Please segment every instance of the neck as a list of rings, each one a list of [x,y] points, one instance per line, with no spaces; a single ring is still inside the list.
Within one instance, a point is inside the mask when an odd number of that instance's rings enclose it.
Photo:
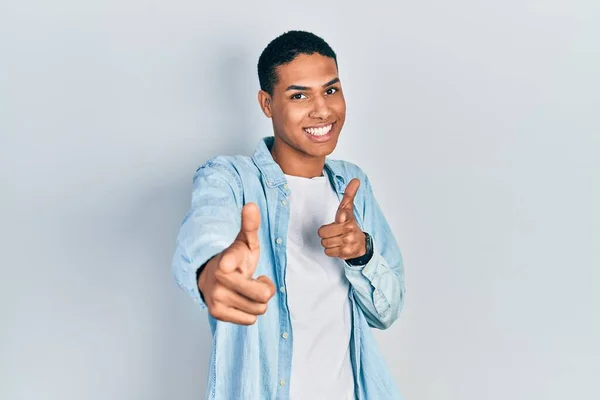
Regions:
[[[316,157],[308,155],[281,143],[281,142],[276,136],[271,150],[271,154],[274,160],[280,167],[284,174],[294,176],[310,178],[322,176],[325,163],[325,156],[321,157]]]

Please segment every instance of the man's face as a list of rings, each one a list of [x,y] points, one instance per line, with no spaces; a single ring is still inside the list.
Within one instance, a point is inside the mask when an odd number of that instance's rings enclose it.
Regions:
[[[332,153],[336,146],[338,138],[345,120],[346,106],[335,61],[331,58],[316,53],[311,55],[301,54],[288,64],[282,65],[277,68],[278,82],[275,86],[267,110],[263,109],[268,116],[272,117],[275,134],[280,140],[278,146],[285,146],[294,153],[299,152],[312,157],[323,157]]]

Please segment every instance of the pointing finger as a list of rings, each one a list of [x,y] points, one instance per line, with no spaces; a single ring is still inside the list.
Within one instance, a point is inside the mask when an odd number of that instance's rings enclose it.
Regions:
[[[342,224],[335,222],[330,224],[324,225],[319,228],[317,232],[320,238],[324,239],[337,236],[342,235],[348,232],[351,228],[346,224]]]
[[[267,303],[274,294],[275,292],[275,288],[272,282],[267,282],[268,278],[254,279],[245,277],[241,274],[224,274],[216,276],[219,282],[229,289],[247,298],[252,301],[260,303]]]

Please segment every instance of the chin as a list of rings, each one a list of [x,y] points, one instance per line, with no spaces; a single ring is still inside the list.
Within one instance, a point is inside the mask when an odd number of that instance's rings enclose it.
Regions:
[[[337,138],[336,140],[332,140],[326,143],[316,145],[311,143],[307,149],[307,153],[315,157],[325,157],[330,155],[335,150],[337,143]]]

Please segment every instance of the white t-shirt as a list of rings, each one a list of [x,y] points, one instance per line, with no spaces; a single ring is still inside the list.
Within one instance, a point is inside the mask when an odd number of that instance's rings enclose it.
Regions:
[[[339,201],[326,176],[307,178],[286,175],[290,194],[289,198],[290,216],[288,229],[286,281],[288,306],[290,311],[293,335],[292,365],[290,383],[290,400],[354,400],[354,380],[350,356],[351,314],[349,296],[349,283],[344,273],[343,264],[339,258],[332,258],[326,255],[317,232],[322,225],[334,222]]]

